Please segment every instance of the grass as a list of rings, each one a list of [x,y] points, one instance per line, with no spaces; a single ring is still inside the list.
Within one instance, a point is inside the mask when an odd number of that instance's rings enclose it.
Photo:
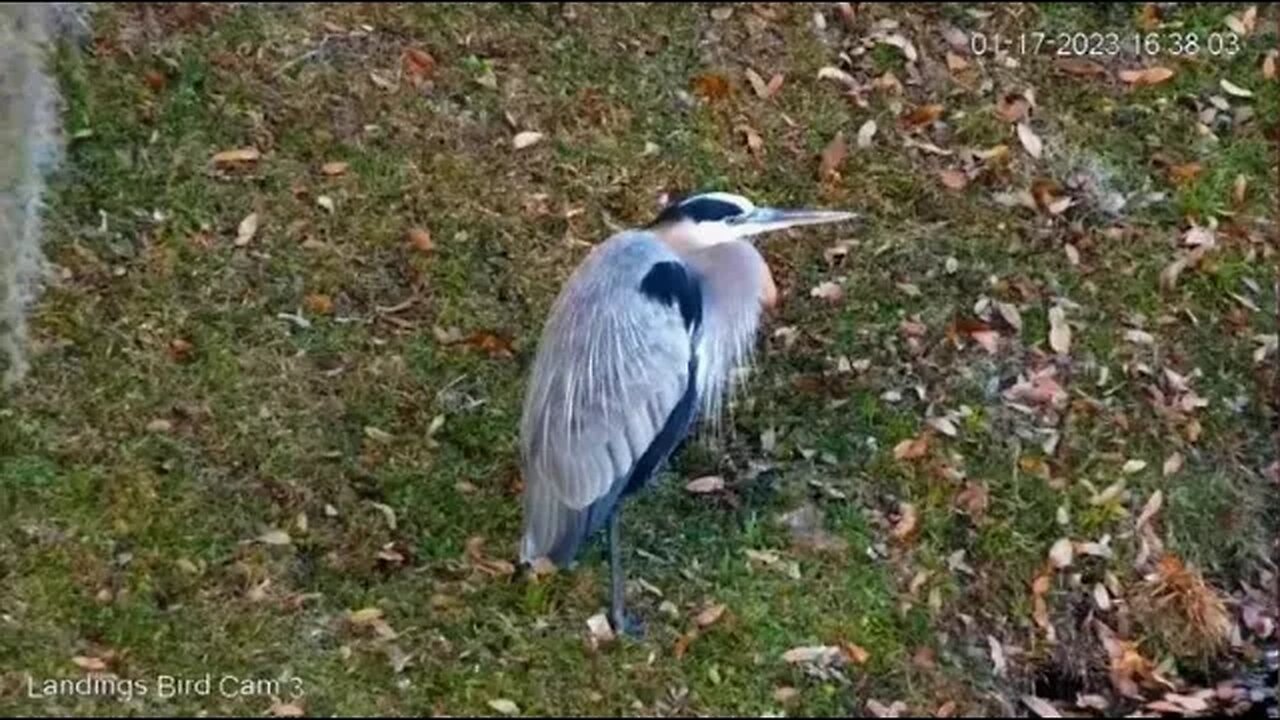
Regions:
[[[0,410],[0,657],[0,712],[261,713],[290,700],[317,714],[488,713],[501,697],[528,713],[864,714],[869,698],[929,714],[949,700],[963,712],[1009,712],[1017,698],[1064,674],[1062,652],[1087,665],[1096,648],[1079,612],[1104,570],[1136,589],[1134,518],[1156,489],[1166,498],[1156,525],[1169,550],[1194,563],[1224,595],[1261,582],[1278,507],[1261,470],[1272,460],[1265,395],[1276,358],[1254,365],[1255,334],[1275,333],[1274,250],[1276,84],[1258,75],[1263,51],[1275,45],[1275,9],[1266,9],[1238,58],[1179,64],[1170,84],[1129,91],[1120,82],[1055,74],[1048,58],[1024,58],[1017,68],[973,62],[994,89],[1036,87],[1034,126],[1052,150],[1034,164],[985,94],[942,75],[857,106],[817,75],[881,17],[898,16],[924,55],[942,62],[935,22],[963,27],[1133,27],[1134,17],[1067,6],[1000,6],[982,20],[960,10],[859,8],[853,35],[828,7],[826,31],[814,30],[811,7],[739,7],[723,22],[698,6],[440,6],[118,7],[101,11],[94,50],[57,59],[73,140],[50,215],[48,253],[61,272],[32,319],[39,346],[31,378]],[[467,549],[480,536],[486,558],[512,559],[520,524],[516,432],[523,386],[550,301],[589,244],[652,216],[659,192],[710,186],[739,190],[764,203],[856,208],[870,219],[857,230],[798,233],[762,241],[785,299],[762,333],[759,371],[720,443],[693,442],[656,489],[626,507],[631,605],[650,625],[645,639],[592,648],[584,621],[603,607],[606,575],[599,547],[588,548],[578,569],[535,582],[482,571]],[[1045,419],[1024,416],[994,396],[1047,352],[1048,309],[1058,297],[1075,301],[1068,412],[1055,451],[1043,451]],[[1010,145],[1011,161],[954,193],[936,175],[959,160],[903,149],[893,106],[943,102],[951,134],[926,137],[944,147]],[[1168,198],[1109,217],[1086,204],[1057,219],[991,202],[991,194],[1086,168],[1110,191]],[[27,678],[80,678],[73,656],[101,658],[116,675],[151,682],[152,692],[127,703],[103,697],[28,698]],[[1055,539],[1112,540],[1115,560],[1084,559],[1055,579],[1049,600],[1059,648],[1033,623],[1030,587]],[[947,324],[983,297],[1018,305],[1024,326],[995,355],[945,338]],[[1207,98],[1224,76],[1255,91],[1255,118],[1203,142],[1181,97]],[[1220,248],[1168,293],[1158,286],[1190,218],[1219,221]],[[249,695],[158,697],[155,677],[204,675],[283,681]],[[845,643],[866,649],[867,664],[811,673],[780,660],[790,647]],[[809,501],[845,551],[815,552],[796,545],[777,516]],[[1183,415],[1158,411],[1150,395],[1164,367],[1186,375],[1210,406]],[[964,405],[956,439],[935,435],[920,462],[895,460],[894,447]],[[861,79],[908,72],[899,51],[880,44],[849,69]],[[852,145],[838,181],[816,181],[817,156],[838,130]],[[405,47],[428,50],[438,62],[427,88],[398,76]],[[727,76],[731,95],[687,106],[681,96],[703,72]],[[1165,21],[1215,29],[1232,7],[1177,7]],[[1151,158],[1160,151],[1205,169],[1176,188]],[[676,643],[711,602],[729,609],[677,658]],[[264,158],[246,169],[215,169],[213,153],[252,145]],[[450,331],[507,339],[509,355],[439,340]],[[742,70],[786,76],[776,99],[756,99]],[[683,481],[710,472],[726,476],[728,494],[691,496]],[[380,607],[394,638],[346,621],[349,611]],[[843,277],[845,300],[830,306],[808,295],[813,285]],[[956,496],[969,482],[987,490],[985,509],[960,513]],[[1177,668],[1196,659],[1171,656],[1140,623],[1132,637]],[[906,502],[919,511],[918,529],[904,542],[891,536]],[[987,635],[1011,649],[1008,676],[993,674]],[[829,267],[822,253],[840,237],[858,240],[843,263]],[[766,139],[763,158],[753,158],[736,128],[746,123]],[[409,227],[429,229],[435,250],[422,254],[403,240]],[[873,117],[881,128],[871,149],[852,147],[858,127]],[[509,138],[523,128],[547,134],[540,144],[516,153]],[[244,248],[231,242],[251,211],[261,226]],[[748,561],[745,548],[778,553],[783,571]],[[1083,692],[1110,692],[1104,671],[1079,680]],[[1162,478],[1161,464],[1174,451],[1186,458],[1183,471]],[[865,372],[833,373],[839,357],[870,362]],[[1121,478],[1127,491],[1111,504],[1091,501]],[[251,542],[274,529],[290,533],[287,546]],[[1128,343],[1123,333],[1140,324],[1154,344]],[[1238,175],[1248,181],[1245,203],[1230,200]],[[912,318],[927,328],[917,341],[901,331]],[[345,175],[325,176],[321,164],[349,162]],[[1216,659],[1218,677],[1237,667],[1236,656]],[[1120,466],[1136,457],[1148,467],[1126,476]]]

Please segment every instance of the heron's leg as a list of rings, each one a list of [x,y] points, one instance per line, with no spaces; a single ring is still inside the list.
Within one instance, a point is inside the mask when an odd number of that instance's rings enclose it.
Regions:
[[[625,610],[625,575],[621,563],[620,508],[611,515],[608,524],[608,539],[610,559],[610,622],[616,634],[624,633],[636,637],[643,635],[643,625],[627,617]]]

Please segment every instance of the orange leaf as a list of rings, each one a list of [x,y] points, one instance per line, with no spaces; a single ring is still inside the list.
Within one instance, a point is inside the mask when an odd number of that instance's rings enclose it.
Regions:
[[[463,342],[472,347],[485,352],[491,357],[502,358],[509,358],[514,357],[510,341],[500,335],[486,331],[476,331]]]
[[[921,458],[927,453],[929,444],[928,435],[923,435],[918,438],[911,438],[901,441],[895,446],[893,452],[895,459],[902,460],[912,460]]]
[[[996,115],[1006,122],[1015,123],[1026,118],[1030,110],[1030,103],[1025,96],[1018,94],[1008,94],[1000,97],[996,104]]]
[[[903,117],[900,121],[900,125],[906,129],[911,130],[926,126],[937,120],[944,113],[944,107],[939,104],[929,104],[920,107]]]
[[[1183,185],[1192,181],[1201,174],[1203,168],[1201,164],[1197,162],[1192,162],[1184,164],[1172,166],[1168,169],[1169,176],[1175,185]]]
[[[1123,70],[1118,73],[1118,77],[1124,82],[1136,87],[1160,84],[1172,78],[1175,74],[1173,70],[1162,66],[1155,66],[1137,70]]]
[[[819,179],[823,181],[838,178],[838,169],[848,155],[847,143],[842,132],[838,132],[835,136],[822,151],[819,169]]]
[[[730,82],[724,76],[713,73],[705,73],[695,77],[692,82],[694,92],[708,101],[713,102],[726,98],[730,94],[731,88]]]
[[[1160,21],[1155,3],[1144,3],[1141,8],[1136,22],[1141,29],[1145,31],[1151,31],[1159,27]]]
[[[410,48],[405,50],[403,57],[403,64],[406,71],[415,78],[422,79],[428,78],[433,74],[436,62],[433,56],[426,52],[415,48]]]
[[[429,231],[421,228],[413,228],[408,231],[407,236],[408,241],[411,247],[419,252],[426,253],[434,250],[434,245]]]
[[[1107,75],[1107,69],[1099,63],[1095,61],[1083,58],[1065,57],[1057,60],[1056,67],[1071,75],[1090,77]]]
[[[304,304],[306,308],[314,314],[321,315],[327,315],[332,313],[334,308],[334,304],[332,300],[328,295],[322,294],[309,294],[304,299]]]

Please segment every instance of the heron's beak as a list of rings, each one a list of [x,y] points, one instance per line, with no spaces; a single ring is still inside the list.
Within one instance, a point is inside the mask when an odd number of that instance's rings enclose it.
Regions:
[[[800,226],[838,222],[859,219],[859,215],[851,212],[820,210],[790,210],[764,207],[760,207],[744,218],[737,225],[743,238]]]

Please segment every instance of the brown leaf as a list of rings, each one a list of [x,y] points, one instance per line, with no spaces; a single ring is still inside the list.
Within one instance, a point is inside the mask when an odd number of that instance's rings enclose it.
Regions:
[[[167,77],[162,73],[153,69],[145,72],[143,78],[146,85],[154,92],[158,93],[164,90],[167,84]]]
[[[268,712],[271,716],[278,717],[305,717],[305,711],[303,707],[294,703],[286,703],[274,702],[270,707]]]
[[[1173,70],[1162,66],[1155,66],[1137,70],[1121,70],[1117,76],[1124,82],[1137,87],[1154,85],[1162,83],[1172,78],[1175,74]]]
[[[518,150],[523,150],[543,140],[544,134],[536,131],[522,131],[514,136],[512,140],[513,149]]]
[[[969,481],[961,491],[955,496],[954,501],[958,508],[975,520],[979,520],[985,515],[989,502],[989,494],[986,483]]]
[[[1060,58],[1056,61],[1056,67],[1071,75],[1088,77],[1103,76],[1107,75],[1107,69],[1099,63],[1095,61],[1083,58],[1068,57]]]
[[[1059,538],[1050,549],[1048,555],[1049,559],[1054,567],[1058,569],[1064,569],[1068,567],[1072,564],[1074,555],[1074,547],[1069,538]]]
[[[1154,30],[1160,25],[1160,21],[1156,5],[1153,3],[1144,3],[1140,9],[1138,15],[1136,22],[1141,29],[1148,32]]]
[[[947,51],[945,57],[948,70],[952,72],[958,72],[968,68],[970,64],[965,58],[951,51]]]
[[[958,707],[957,703],[952,700],[948,700],[938,707],[934,713],[934,717],[941,718],[947,718],[954,717]]]
[[[349,168],[349,163],[341,161],[331,161],[323,164],[321,168],[322,175],[331,176],[337,176],[345,174]]]
[[[304,305],[311,313],[319,315],[327,315],[332,313],[335,305],[329,295],[313,293],[307,295],[304,299]]]
[[[850,662],[856,665],[865,665],[870,658],[870,653],[859,645],[851,642],[843,642],[840,646],[841,651]]]
[[[699,634],[698,630],[694,628],[678,637],[673,647],[673,655],[678,660],[682,658],[686,653],[689,645],[697,638]]]
[[[170,341],[168,349],[169,354],[172,360],[176,362],[184,362],[190,359],[195,346],[190,342],[181,338],[176,338]]]
[[[705,494],[722,491],[725,486],[724,479],[720,476],[703,476],[689,482],[686,486],[686,490],[695,494]]]
[[[1174,452],[1164,461],[1162,469],[1162,476],[1167,477],[1172,476],[1182,469],[1184,462],[1184,458],[1182,454],[1178,452]]]
[[[893,452],[895,459],[900,460],[913,460],[921,458],[927,453],[929,445],[928,435],[923,435],[917,438],[909,438],[902,441],[895,445]]]
[[[1246,199],[1248,184],[1248,178],[1243,174],[1238,174],[1233,184],[1232,195],[1233,204],[1237,207],[1242,206]]]
[[[424,253],[431,252],[434,248],[434,244],[430,232],[425,229],[419,228],[411,228],[407,233],[407,240],[409,244],[414,250]]]
[[[239,163],[254,162],[260,159],[261,155],[260,151],[252,147],[246,147],[237,149],[222,151],[215,154],[212,158],[213,164],[234,164]]]
[[[873,120],[866,120],[860,128],[857,134],[856,143],[859,148],[866,148],[870,146],[877,131],[877,123]]]
[[[768,87],[762,77],[753,69],[747,68],[744,73],[747,79],[757,96],[762,99],[767,99],[769,95]]]
[[[1269,80],[1274,80],[1277,76],[1277,56],[1280,55],[1276,50],[1270,50],[1264,57],[1262,65],[1262,74],[1264,79]]]
[[[731,91],[730,81],[722,75],[711,73],[705,73],[694,77],[692,83],[694,93],[711,102],[717,102],[728,97]]]
[[[1202,165],[1196,161],[1184,164],[1168,167],[1168,173],[1172,182],[1177,185],[1184,185],[1192,181],[1202,173],[1203,169]]]
[[[1185,269],[1198,263],[1212,246],[1205,243],[1194,248],[1190,252],[1182,254],[1162,270],[1159,279],[1160,288],[1165,291],[1171,291],[1175,289],[1180,275]]]
[[[496,333],[482,330],[474,333],[465,339],[464,343],[476,349],[483,351],[493,358],[510,358],[514,356],[512,345],[510,340]]]
[[[895,539],[901,541],[906,541],[915,533],[918,528],[918,513],[915,505],[911,503],[901,503],[899,508],[900,516],[891,531],[891,536]]]
[[[714,624],[720,620],[728,607],[724,604],[714,604],[705,608],[696,616],[695,621],[696,625],[700,628],[705,628]]]
[[[752,127],[745,125],[741,125],[736,129],[744,134],[748,149],[751,154],[758,157],[763,153],[763,140],[757,131]]]
[[[993,355],[997,353],[999,349],[999,333],[991,330],[979,331],[970,333],[970,337],[981,346],[984,350]]]
[[[108,664],[98,657],[87,656],[75,656],[70,659],[74,665],[88,672],[105,672]]]
[[[822,151],[818,173],[820,181],[834,180],[839,177],[838,171],[847,156],[848,150],[843,132],[838,132],[835,136]]]
[[[425,51],[415,48],[409,48],[404,51],[403,58],[403,67],[414,78],[420,80],[430,78],[434,71],[436,64],[434,57]]]
[[[963,190],[967,185],[969,180],[966,174],[962,171],[955,169],[944,169],[939,172],[940,179],[945,188],[955,191]]]
[[[803,646],[793,648],[783,653],[782,658],[787,664],[801,664],[805,663],[828,664],[842,655],[840,649],[832,646]]]
[[[782,73],[775,73],[768,82],[766,89],[766,98],[771,98],[777,94],[783,85],[785,77]]]
[[[929,104],[917,108],[901,118],[899,122],[900,126],[907,130],[913,130],[922,128],[932,123],[942,116],[945,108],[939,104]]]
[[[1020,122],[1026,118],[1030,108],[1030,102],[1021,94],[1006,94],[998,98],[996,105],[996,115],[1005,122],[1014,123]]]

